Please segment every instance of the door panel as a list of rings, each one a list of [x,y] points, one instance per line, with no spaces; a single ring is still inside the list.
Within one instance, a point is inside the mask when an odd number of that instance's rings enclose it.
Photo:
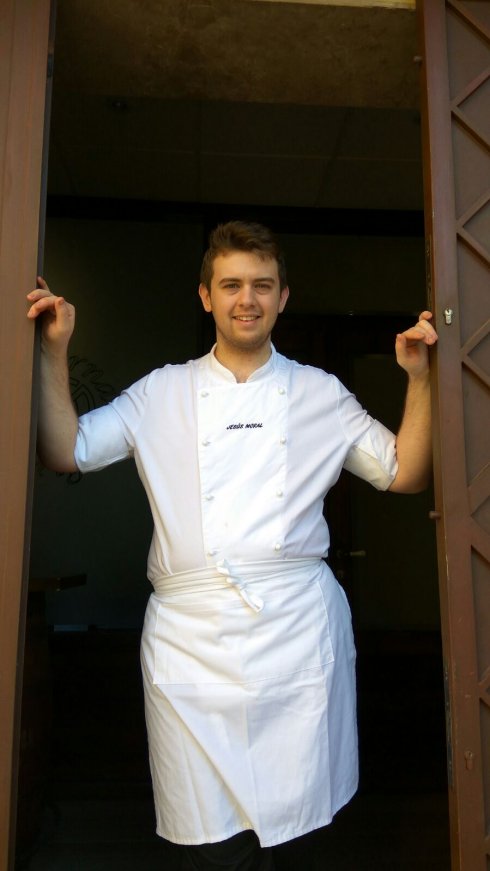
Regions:
[[[50,0],[4,0],[1,11],[0,46],[0,291],[1,303],[0,330],[0,379],[2,410],[0,414],[0,551],[1,555],[0,588],[0,867],[3,871],[13,863],[13,833],[15,821],[15,775],[19,733],[20,692],[15,692],[21,685],[26,579],[26,530],[29,524],[29,472],[32,456],[30,448],[33,328],[27,321],[25,295],[35,280],[37,267],[44,113],[50,8]]]
[[[490,273],[490,1],[426,0],[418,5],[422,50],[422,76],[425,207],[429,281],[440,339],[437,350],[433,389],[435,479],[442,625],[446,680],[452,858],[454,871],[487,871],[490,866],[490,526]]]

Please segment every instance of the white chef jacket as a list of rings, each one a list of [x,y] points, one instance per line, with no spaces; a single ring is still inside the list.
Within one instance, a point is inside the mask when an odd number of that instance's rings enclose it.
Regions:
[[[322,558],[328,554],[329,532],[322,513],[324,497],[344,467],[386,490],[397,472],[394,435],[372,418],[332,374],[288,360],[273,349],[269,361],[241,384],[217,361],[213,350],[202,359],[153,371],[108,405],[81,417],[75,455],[80,471],[95,470],[133,455],[152,508],[155,527],[148,560],[148,576],[155,588],[148,605],[141,642],[146,714],[158,833],[175,842],[191,844],[223,840],[246,828],[255,830],[263,847],[283,842],[330,822],[334,813],[351,797],[357,786],[354,651],[349,609],[343,592]]]

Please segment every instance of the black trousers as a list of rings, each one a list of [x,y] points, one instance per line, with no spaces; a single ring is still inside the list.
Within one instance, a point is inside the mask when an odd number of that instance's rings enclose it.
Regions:
[[[273,871],[274,867],[271,848],[261,848],[256,834],[252,831],[243,831],[229,839],[216,843],[182,847],[182,871]]]
[[[170,852],[166,855],[165,868],[171,871],[294,871],[318,871],[325,868],[325,856],[329,856],[329,834],[332,826],[326,826],[292,840],[271,848],[261,848],[256,834],[252,831],[244,831],[222,842],[192,846],[177,845],[164,841],[164,845]]]

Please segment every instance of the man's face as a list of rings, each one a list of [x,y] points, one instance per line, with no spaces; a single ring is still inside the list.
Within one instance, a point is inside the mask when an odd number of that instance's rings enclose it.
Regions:
[[[262,259],[252,252],[233,251],[229,253],[218,255],[213,262],[213,274],[210,290],[203,285],[198,288],[205,311],[212,312],[216,325],[218,349],[224,351],[244,351],[248,353],[263,350],[269,346],[271,332],[279,313],[283,311],[289,294],[288,287],[280,289],[277,260],[272,258]]]

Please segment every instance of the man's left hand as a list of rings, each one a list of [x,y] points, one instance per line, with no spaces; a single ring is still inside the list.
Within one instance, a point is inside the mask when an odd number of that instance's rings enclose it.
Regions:
[[[423,311],[420,315],[418,323],[402,333],[397,335],[395,349],[398,364],[405,370],[410,377],[420,377],[428,374],[429,368],[428,348],[436,343],[438,339],[437,333],[430,322],[433,314],[429,311]]]

